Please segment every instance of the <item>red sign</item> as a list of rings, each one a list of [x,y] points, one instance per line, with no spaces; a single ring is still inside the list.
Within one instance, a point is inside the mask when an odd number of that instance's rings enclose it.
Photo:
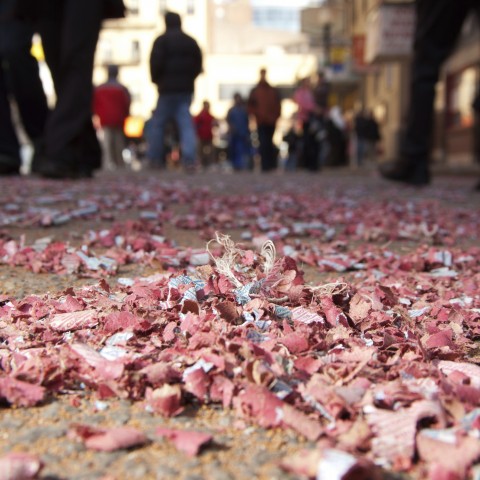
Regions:
[[[360,35],[358,34],[352,36],[352,57],[353,61],[352,68],[354,72],[362,74],[372,73],[378,70],[378,66],[367,63],[365,58],[366,50],[366,35],[364,34]]]
[[[360,70],[360,71],[364,70],[366,66],[365,59],[366,38],[365,35],[354,35],[352,38],[352,46],[353,68],[356,70]]]

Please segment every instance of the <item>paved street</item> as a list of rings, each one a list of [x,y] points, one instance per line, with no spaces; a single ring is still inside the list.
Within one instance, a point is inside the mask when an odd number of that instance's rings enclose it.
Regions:
[[[0,478],[81,479],[275,479],[438,478],[437,472],[450,470],[451,478],[462,479],[479,472],[480,370],[479,330],[480,306],[480,193],[473,190],[478,174],[438,172],[430,186],[421,189],[387,183],[375,171],[329,170],[314,174],[205,173],[185,175],[179,172],[103,172],[90,181],[52,181],[30,177],[0,177],[0,402]],[[29,476],[2,476],[7,468],[31,472]]]

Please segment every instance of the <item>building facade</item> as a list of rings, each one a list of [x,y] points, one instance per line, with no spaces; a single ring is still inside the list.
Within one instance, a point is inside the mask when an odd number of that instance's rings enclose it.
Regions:
[[[373,111],[381,124],[383,157],[388,160],[397,158],[404,125],[409,94],[410,68],[415,17],[413,0],[344,0],[343,4],[347,15],[352,48],[353,69],[360,77],[356,99],[357,108],[363,107]],[[480,141],[475,144],[474,124],[475,120],[472,108],[472,103],[480,78],[480,34],[477,20],[473,15],[465,23],[461,40],[449,59],[443,67],[437,90],[435,105],[435,128],[433,138],[432,161],[449,165],[472,165],[474,150],[478,152]]]

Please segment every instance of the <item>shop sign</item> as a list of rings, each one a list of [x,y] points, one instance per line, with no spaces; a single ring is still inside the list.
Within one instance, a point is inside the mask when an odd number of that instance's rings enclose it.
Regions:
[[[365,59],[367,63],[393,61],[407,58],[411,54],[412,48],[415,24],[415,12],[413,4],[383,4],[370,13],[367,18]]]
[[[366,35],[362,34],[362,35],[357,34],[352,36],[352,69],[355,73],[360,74],[364,74],[373,73],[377,71],[379,67],[375,65],[368,64],[365,59],[366,49]]]

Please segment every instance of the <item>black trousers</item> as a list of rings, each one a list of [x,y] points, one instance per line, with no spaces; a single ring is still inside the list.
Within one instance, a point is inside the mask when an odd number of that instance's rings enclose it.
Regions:
[[[475,9],[479,8],[479,0],[416,0],[417,19],[414,42],[414,52],[411,75],[410,94],[406,131],[400,147],[400,154],[403,159],[417,163],[427,163],[429,158],[433,128],[434,110],[435,86],[439,78],[440,68],[452,51],[460,35],[462,26],[468,14]]]
[[[76,161],[85,162],[88,169],[100,168],[101,158],[101,151],[92,122],[92,100],[93,90],[92,79],[95,51],[102,19],[103,2],[96,0],[43,0],[38,25],[38,29],[42,39],[46,60],[51,72],[57,98],[55,107],[48,119],[45,134],[45,154],[52,161],[60,161],[64,158],[70,158],[73,152]]]
[[[47,102],[39,74],[39,68],[36,59],[32,57],[30,53],[33,30],[31,26],[23,22],[11,20],[0,24],[0,153],[10,157],[13,163],[20,165],[19,143],[13,122],[9,99],[11,98],[16,102],[23,127],[32,141],[36,141],[42,136],[48,112]]]
[[[273,138],[275,130],[275,126],[269,125],[258,125],[257,129],[259,144],[259,153],[261,161],[261,170],[265,172],[273,170],[277,168],[277,159],[278,153],[273,142]]]

